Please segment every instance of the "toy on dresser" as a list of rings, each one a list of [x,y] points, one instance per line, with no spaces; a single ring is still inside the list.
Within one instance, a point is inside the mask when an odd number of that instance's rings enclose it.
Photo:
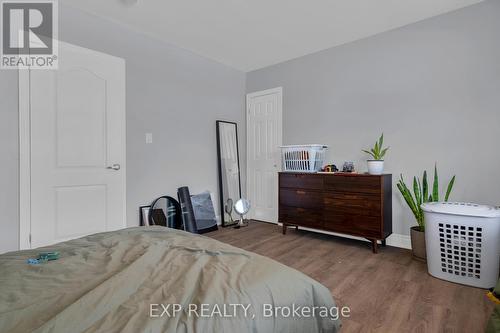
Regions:
[[[320,172],[323,173],[334,173],[338,172],[347,173],[355,173],[355,169],[354,164],[353,162],[344,162],[343,166],[342,167],[342,171],[338,171],[340,170],[334,164],[330,164],[323,167]]]
[[[321,172],[330,173],[337,172],[339,171],[337,167],[333,164],[328,165],[324,166],[321,170]]]

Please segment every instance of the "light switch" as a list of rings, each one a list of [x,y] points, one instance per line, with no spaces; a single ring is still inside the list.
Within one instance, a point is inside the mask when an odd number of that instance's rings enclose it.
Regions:
[[[146,144],[151,144],[153,141],[153,137],[152,133],[147,133],[146,132],[145,137]]]

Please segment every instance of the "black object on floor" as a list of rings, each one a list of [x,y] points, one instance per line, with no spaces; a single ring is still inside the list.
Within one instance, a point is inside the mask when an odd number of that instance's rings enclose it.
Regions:
[[[153,201],[150,207],[149,215],[148,219],[149,225],[159,225],[171,228],[178,229],[182,229],[182,217],[181,208],[179,202],[173,198],[169,196],[162,196]]]
[[[182,218],[184,226],[184,230],[193,233],[197,234],[198,232],[195,216],[188,187],[180,187],[177,192],[182,214]]]

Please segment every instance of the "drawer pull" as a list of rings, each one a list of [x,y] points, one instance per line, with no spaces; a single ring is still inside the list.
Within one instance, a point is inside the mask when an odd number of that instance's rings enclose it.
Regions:
[[[300,195],[304,195],[307,193],[305,191],[297,190],[296,193]]]

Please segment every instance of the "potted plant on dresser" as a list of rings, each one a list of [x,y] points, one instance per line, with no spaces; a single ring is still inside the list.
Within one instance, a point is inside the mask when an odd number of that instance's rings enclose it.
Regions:
[[[382,175],[384,168],[384,157],[386,153],[389,148],[383,148],[384,135],[382,134],[378,140],[375,144],[374,147],[369,150],[362,150],[373,157],[373,159],[367,160],[368,168],[368,173],[372,175]]]
[[[435,165],[432,189],[428,185],[427,172],[424,170],[422,181],[417,177],[413,177],[413,193],[405,183],[402,174],[398,182],[397,186],[407,204],[415,217],[416,221],[418,225],[410,228],[411,243],[413,255],[416,259],[426,260],[425,229],[425,224],[423,211],[421,207],[422,204],[428,202],[439,202],[439,181],[437,169]],[[456,177],[454,175],[448,184],[446,193],[443,201],[448,201],[450,195],[453,188]]]

